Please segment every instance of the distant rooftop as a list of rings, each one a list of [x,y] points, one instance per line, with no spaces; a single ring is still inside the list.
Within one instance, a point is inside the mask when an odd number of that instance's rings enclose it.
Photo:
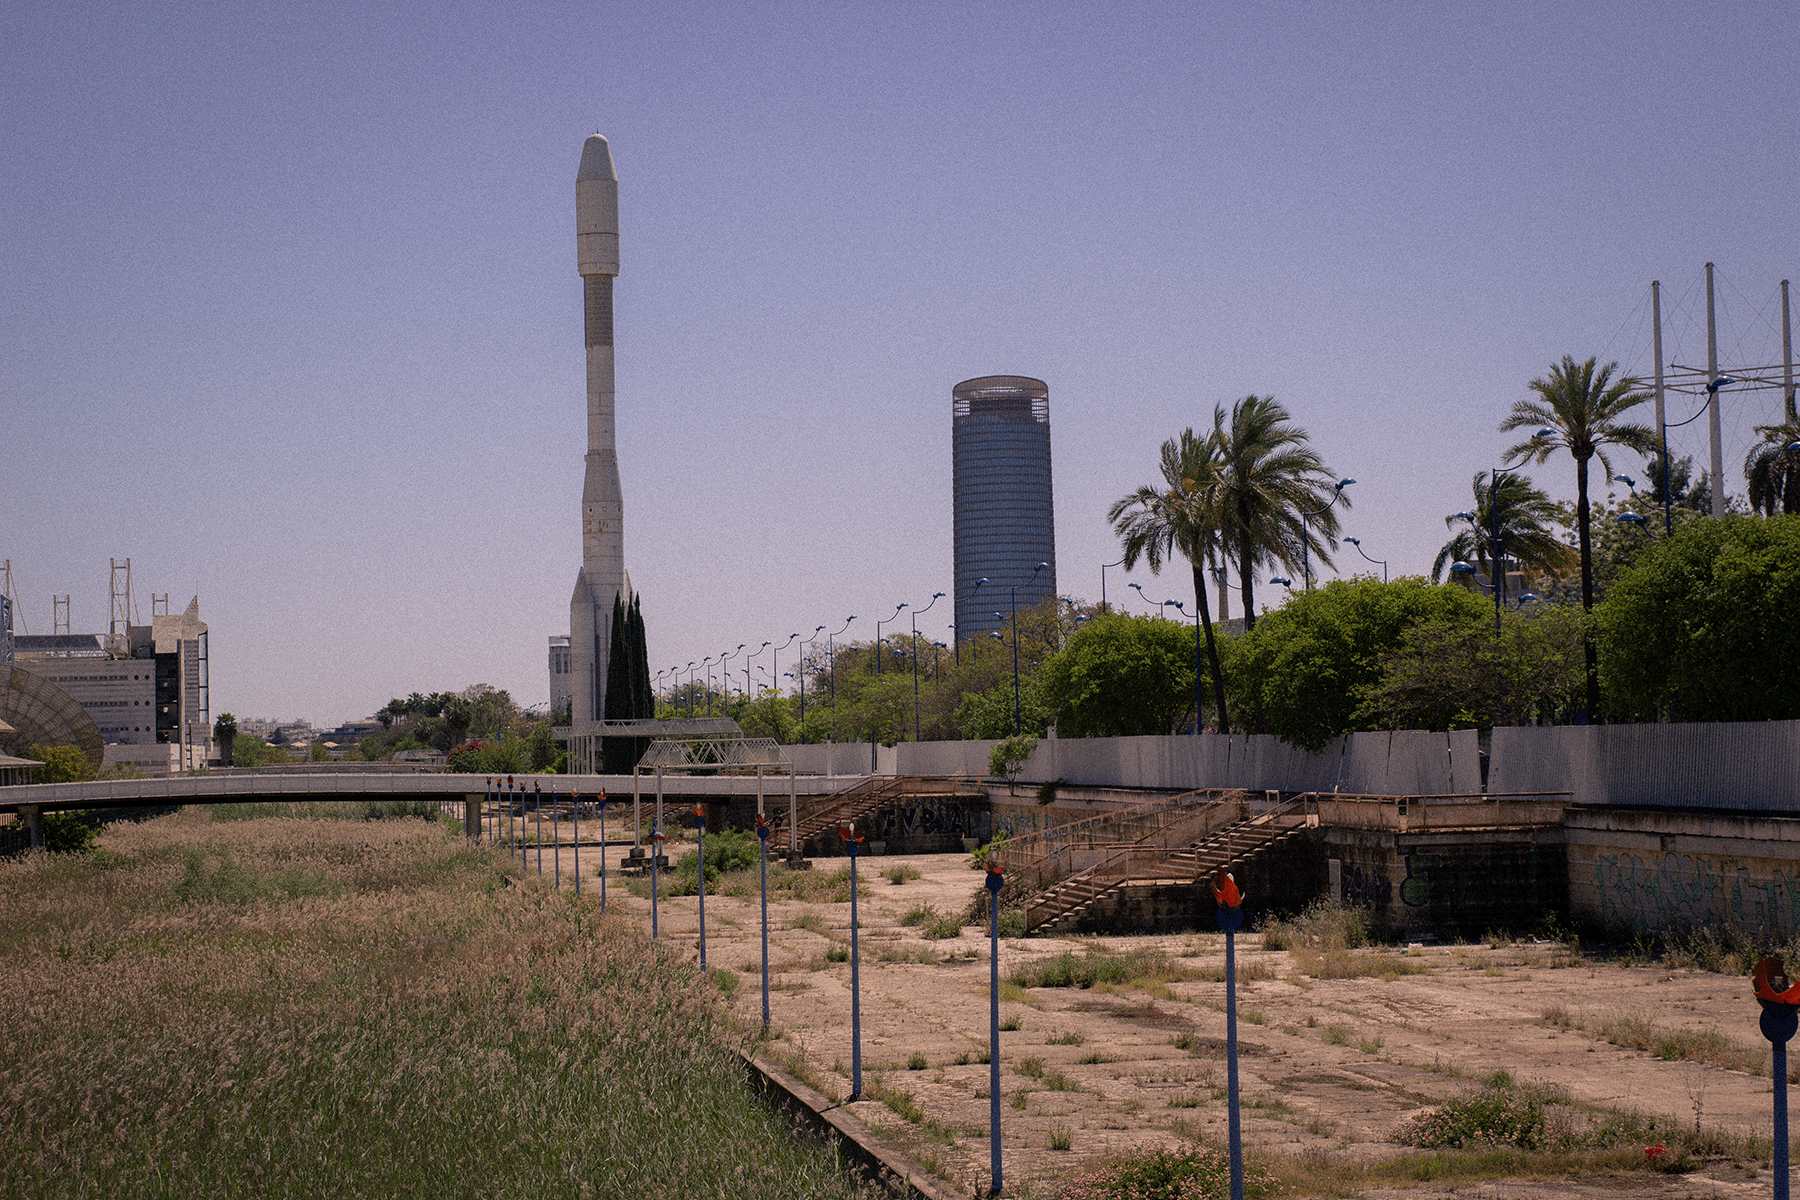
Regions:
[[[94,634],[54,634],[44,635],[14,634],[15,654],[38,653],[67,653],[96,655],[104,653],[100,635]]]

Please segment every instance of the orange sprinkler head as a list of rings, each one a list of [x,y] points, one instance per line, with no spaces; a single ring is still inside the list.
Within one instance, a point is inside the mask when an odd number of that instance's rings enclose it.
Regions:
[[[1779,957],[1767,956],[1758,961],[1753,971],[1753,983],[1755,996],[1760,1000],[1800,1007],[1800,984],[1788,979],[1783,962]]]
[[[856,831],[854,823],[840,825],[839,831],[841,839],[846,842],[861,843],[864,839],[864,835]]]
[[[1222,867],[1216,873],[1213,885],[1213,889],[1216,902],[1223,907],[1237,908],[1242,904],[1242,893],[1228,870]]]

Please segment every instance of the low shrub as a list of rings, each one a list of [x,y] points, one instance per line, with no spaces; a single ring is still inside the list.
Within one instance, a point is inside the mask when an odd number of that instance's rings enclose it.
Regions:
[[[1098,1168],[1073,1177],[1057,1196],[1057,1200],[1225,1200],[1230,1194],[1230,1169],[1228,1155],[1207,1146],[1173,1151],[1161,1147],[1141,1150],[1104,1161]],[[1261,1169],[1246,1163],[1244,1175],[1245,1196],[1271,1195],[1276,1185],[1274,1178]]]
[[[1008,978],[1015,985],[1026,988],[1040,987],[1091,988],[1100,984],[1127,985],[1149,981],[1165,983],[1195,978],[1196,972],[1181,965],[1160,949],[1148,948],[1115,953],[1090,949],[1079,955],[1068,951],[1015,968]]]

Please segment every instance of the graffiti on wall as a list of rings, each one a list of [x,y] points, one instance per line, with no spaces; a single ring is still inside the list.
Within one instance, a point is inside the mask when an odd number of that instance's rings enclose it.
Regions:
[[[1003,807],[996,805],[993,811],[994,836],[1015,839],[1065,824],[1087,814],[1083,813],[1073,817],[1059,809]]]
[[[966,803],[927,800],[914,803],[900,803],[881,809],[873,818],[870,836],[872,840],[896,840],[918,837],[981,837],[985,835],[985,813]]]
[[[1345,904],[1370,910],[1380,916],[1386,916],[1390,904],[1392,888],[1386,875],[1377,870],[1365,869],[1352,862],[1344,862],[1341,869],[1340,898]]]
[[[1406,874],[1398,887],[1402,903],[1410,908],[1427,907],[1435,901],[1441,903],[1454,903],[1462,899],[1467,886],[1462,872],[1457,871],[1449,860],[1434,854],[1409,854],[1404,856]]]
[[[1728,921],[1748,932],[1790,935],[1800,930],[1800,873],[1776,865],[1764,879],[1753,878],[1750,868],[1734,859],[1709,860],[1695,855],[1666,852],[1642,857],[1629,853],[1603,854],[1595,859],[1595,881],[1602,922],[1648,929],[1692,927]]]

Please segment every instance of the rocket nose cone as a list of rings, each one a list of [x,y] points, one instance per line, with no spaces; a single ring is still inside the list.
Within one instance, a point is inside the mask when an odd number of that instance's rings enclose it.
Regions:
[[[597,133],[587,138],[584,144],[577,181],[595,180],[618,181],[607,138]]]

